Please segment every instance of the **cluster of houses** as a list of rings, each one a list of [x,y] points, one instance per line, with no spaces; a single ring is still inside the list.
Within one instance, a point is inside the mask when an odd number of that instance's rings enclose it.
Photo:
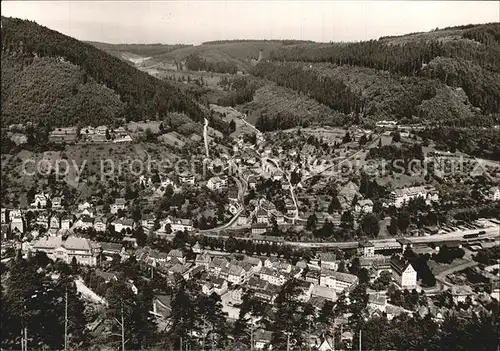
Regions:
[[[242,297],[245,292],[250,290],[256,298],[266,303],[273,304],[282,286],[290,279],[296,278],[299,283],[300,293],[298,297],[301,301],[313,301],[319,309],[326,300],[335,301],[340,293],[352,291],[358,283],[358,278],[354,275],[337,272],[337,261],[332,253],[322,253],[309,263],[300,260],[295,266],[283,259],[272,257],[267,258],[218,256],[210,255],[197,244],[192,247],[193,252],[197,252],[195,259],[188,261],[180,250],[172,250],[167,254],[148,249],[141,249],[136,251],[136,257],[141,261],[154,267],[158,271],[168,274],[179,274],[185,279],[195,279],[200,285],[203,293],[209,295],[213,293],[220,295],[223,303],[223,310],[227,312],[230,318],[237,319],[239,314],[238,304],[242,302]]]
[[[78,140],[86,142],[98,143],[113,142],[129,142],[133,140],[124,127],[120,127],[112,129],[104,125],[100,126],[96,127],[89,126],[80,128],[74,127],[55,128],[49,135],[49,141],[56,143],[76,143]]]
[[[11,208],[1,208],[1,239],[21,238],[25,241],[35,239],[42,235],[49,237],[57,237],[91,230],[102,233],[112,230],[117,233],[122,233],[126,235],[125,241],[136,242],[131,236],[136,229],[141,227],[146,231],[152,230],[155,225],[159,225],[155,232],[159,236],[166,235],[180,231],[190,231],[194,229],[191,219],[178,218],[170,216],[159,220],[151,214],[144,215],[142,219],[137,221],[128,216],[128,202],[123,198],[116,198],[107,211],[104,205],[94,205],[89,202],[79,203],[76,208],[69,210],[63,206],[63,198],[59,196],[51,197],[48,193],[41,192],[34,195],[34,199],[29,208],[25,209]]]

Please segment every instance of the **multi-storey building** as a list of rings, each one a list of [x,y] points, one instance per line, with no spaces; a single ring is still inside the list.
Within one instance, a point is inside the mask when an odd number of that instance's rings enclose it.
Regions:
[[[56,236],[54,237],[45,237],[38,240],[33,243],[32,248],[33,251],[41,251],[46,253],[48,257],[54,260],[60,259],[68,264],[72,262],[73,258],[75,259],[77,263],[86,265],[95,266],[97,263],[97,258],[101,250],[101,246],[97,243],[85,238],[71,236],[66,238],[61,236]]]
[[[411,264],[398,256],[395,256],[391,258],[390,264],[392,269],[394,279],[401,289],[412,289],[416,288],[417,284],[417,273]]]
[[[439,196],[437,190],[432,186],[417,186],[413,187],[398,189],[394,190],[390,195],[390,203],[394,205],[397,209],[401,207],[408,203],[411,199],[421,198],[426,201],[426,203],[436,202],[439,201]]]
[[[350,291],[358,285],[359,280],[357,276],[350,274],[338,272],[332,270],[326,269],[322,269],[320,276],[320,281],[319,285],[322,286],[332,288],[338,293],[345,291]]]

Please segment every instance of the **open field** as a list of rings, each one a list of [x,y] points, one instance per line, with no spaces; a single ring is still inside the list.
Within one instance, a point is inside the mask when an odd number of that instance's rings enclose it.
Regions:
[[[227,122],[234,121],[235,123],[235,131],[230,135],[233,137],[237,137],[242,134],[249,133],[255,133],[256,130],[250,126],[243,120],[243,114],[235,109],[231,107],[219,106],[220,105],[210,104],[210,109],[222,115],[222,119]]]
[[[429,266],[434,275],[438,275],[446,271],[462,265],[471,262],[465,259],[454,259],[452,263],[448,264],[438,263],[432,260],[429,260],[428,263]]]

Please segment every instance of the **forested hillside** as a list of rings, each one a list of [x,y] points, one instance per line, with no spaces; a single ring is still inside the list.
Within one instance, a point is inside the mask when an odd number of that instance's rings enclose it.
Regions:
[[[35,122],[43,121],[55,127],[82,123],[94,125],[106,124],[112,125],[117,116],[121,116],[125,109],[125,105],[114,91],[96,82],[82,71],[78,66],[51,57],[35,58],[31,64],[24,65],[20,63],[17,57],[4,57],[2,61],[2,121],[7,125],[20,122],[29,121]]]
[[[6,92],[2,89],[2,100],[3,104],[16,106],[34,104],[44,105],[44,114],[55,121],[60,112],[55,110],[57,104],[47,104],[45,95],[52,92],[51,87],[60,85],[61,74],[54,74],[55,67],[45,66],[41,73],[37,71],[37,77],[33,76],[33,83],[30,88],[35,91],[28,94],[17,96],[26,84],[16,79],[28,81],[35,70],[29,68],[33,64],[38,64],[36,58],[54,57],[63,59],[80,68],[83,86],[77,85],[71,92],[88,91],[98,101],[98,105],[106,105],[110,102],[106,98],[110,93],[102,94],[103,89],[88,89],[85,85],[92,81],[114,91],[120,98],[123,108],[119,108],[120,103],[114,104],[104,114],[95,116],[94,106],[81,107],[80,111],[69,109],[65,122],[69,124],[79,122],[83,124],[96,124],[102,116],[106,116],[110,113],[117,117],[123,117],[129,120],[136,120],[162,118],[172,111],[186,113],[191,119],[198,121],[203,119],[204,113],[198,104],[179,89],[138,70],[125,62],[94,47],[30,21],[2,17],[2,75],[10,76]],[[15,109],[11,109],[9,117],[10,122],[24,122],[27,114],[35,112],[30,110],[17,113]],[[68,104],[74,104],[73,98]],[[33,118],[40,118],[36,114]]]
[[[259,63],[251,72],[260,77],[271,80],[282,86],[296,90],[341,113],[351,115],[366,122],[390,118],[415,123],[440,121],[454,125],[458,120],[481,125],[497,122],[500,109],[500,24],[494,23],[484,25],[456,27],[424,33],[417,33],[399,37],[387,37],[366,42],[321,44],[317,43],[305,43],[283,46],[271,52],[269,61]]]
[[[188,69],[195,70],[205,70],[214,72],[235,74],[238,70],[247,71],[259,60],[259,56],[263,60],[268,59],[272,51],[288,45],[296,44],[300,41],[282,40],[230,40],[228,41],[215,41],[203,43],[200,45],[186,47],[170,51],[164,54],[155,56],[148,61],[149,64],[160,63],[168,63],[185,61]]]

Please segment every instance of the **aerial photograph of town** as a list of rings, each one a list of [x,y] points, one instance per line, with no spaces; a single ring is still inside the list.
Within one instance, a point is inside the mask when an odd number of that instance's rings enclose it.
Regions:
[[[1,177],[0,350],[32,350],[303,351],[365,350],[500,351],[500,1],[318,1],[294,0],[60,1],[3,1],[1,21]]]

